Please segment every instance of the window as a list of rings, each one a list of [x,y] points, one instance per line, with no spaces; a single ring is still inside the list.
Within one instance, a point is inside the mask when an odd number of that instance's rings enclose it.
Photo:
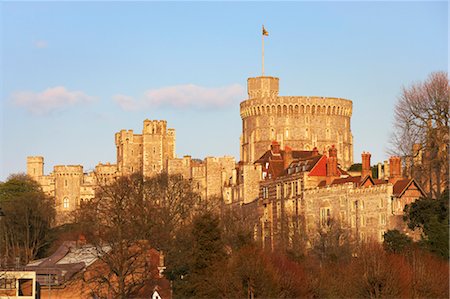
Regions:
[[[366,224],[366,219],[362,214],[360,218],[360,223],[361,227],[364,227]]]
[[[268,198],[269,196],[268,187],[262,187],[262,197],[264,198]]]
[[[366,234],[364,232],[360,232],[360,239],[362,242],[366,242],[367,241]]]
[[[320,208],[320,222],[322,227],[330,226],[331,222],[331,209],[330,207]]]
[[[63,207],[64,209],[68,209],[69,207],[69,200],[67,197],[63,199]]]
[[[9,290],[16,289],[16,279],[14,278],[1,278],[0,281],[0,289],[4,289]]]
[[[380,225],[386,225],[386,216],[383,212],[381,215],[380,213]]]
[[[64,186],[67,187],[68,185],[67,179],[65,179],[64,182]]]
[[[382,208],[384,207],[384,199],[382,198],[381,197],[379,205],[381,209]]]
[[[276,187],[276,199],[280,199],[281,197],[281,187],[282,186],[278,185]]]
[[[352,206],[352,211],[356,211],[358,208],[358,201],[357,200],[355,201],[354,202]]]

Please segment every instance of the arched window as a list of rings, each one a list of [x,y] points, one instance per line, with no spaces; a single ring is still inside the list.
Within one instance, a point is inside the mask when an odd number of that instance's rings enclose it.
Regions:
[[[67,197],[63,199],[63,207],[64,209],[68,209],[69,207],[69,200]]]

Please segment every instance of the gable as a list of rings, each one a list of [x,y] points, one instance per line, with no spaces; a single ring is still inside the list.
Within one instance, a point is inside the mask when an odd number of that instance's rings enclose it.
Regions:
[[[313,166],[308,175],[309,176],[326,176],[327,170],[326,168],[327,164],[326,156],[321,156],[321,157],[317,163]]]
[[[426,196],[426,195],[422,188],[418,185],[414,179],[406,179],[396,182],[394,185],[393,191],[394,195],[398,197],[399,198],[403,197],[404,195],[409,196],[422,197]]]
[[[367,187],[375,185],[374,181],[373,180],[370,175],[367,175],[363,180],[360,185],[360,186],[365,187]]]

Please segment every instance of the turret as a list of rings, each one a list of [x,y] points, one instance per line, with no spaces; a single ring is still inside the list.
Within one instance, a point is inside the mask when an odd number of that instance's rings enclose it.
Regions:
[[[33,178],[36,179],[44,174],[44,158],[41,156],[31,156],[27,157],[27,174]]]
[[[247,83],[248,87],[248,93],[249,99],[255,98],[268,97],[277,97],[279,92],[279,78],[273,77],[256,77],[252,78],[249,78]]]

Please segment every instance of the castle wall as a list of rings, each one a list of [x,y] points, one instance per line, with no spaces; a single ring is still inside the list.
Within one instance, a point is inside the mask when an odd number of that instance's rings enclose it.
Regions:
[[[241,199],[243,199],[243,203],[248,203],[253,201],[258,198],[259,192],[259,184],[262,177],[262,169],[261,165],[250,164],[242,165],[243,173],[243,181],[242,185],[243,185],[242,195]]]
[[[178,158],[168,159],[168,164],[167,171],[169,175],[176,174],[180,174],[186,179],[191,179],[192,177],[191,168],[191,164],[192,160],[191,156],[185,156],[182,158]]]
[[[328,209],[330,218],[339,221],[341,225],[350,229],[354,237],[362,241],[367,241],[370,239],[380,242],[383,240],[383,234],[388,230],[390,213],[389,213],[392,190],[392,184],[387,184],[355,188],[352,182],[346,184],[314,189],[305,191],[305,207],[304,212],[308,230],[310,234],[322,226],[326,225],[324,216],[328,217]]]

